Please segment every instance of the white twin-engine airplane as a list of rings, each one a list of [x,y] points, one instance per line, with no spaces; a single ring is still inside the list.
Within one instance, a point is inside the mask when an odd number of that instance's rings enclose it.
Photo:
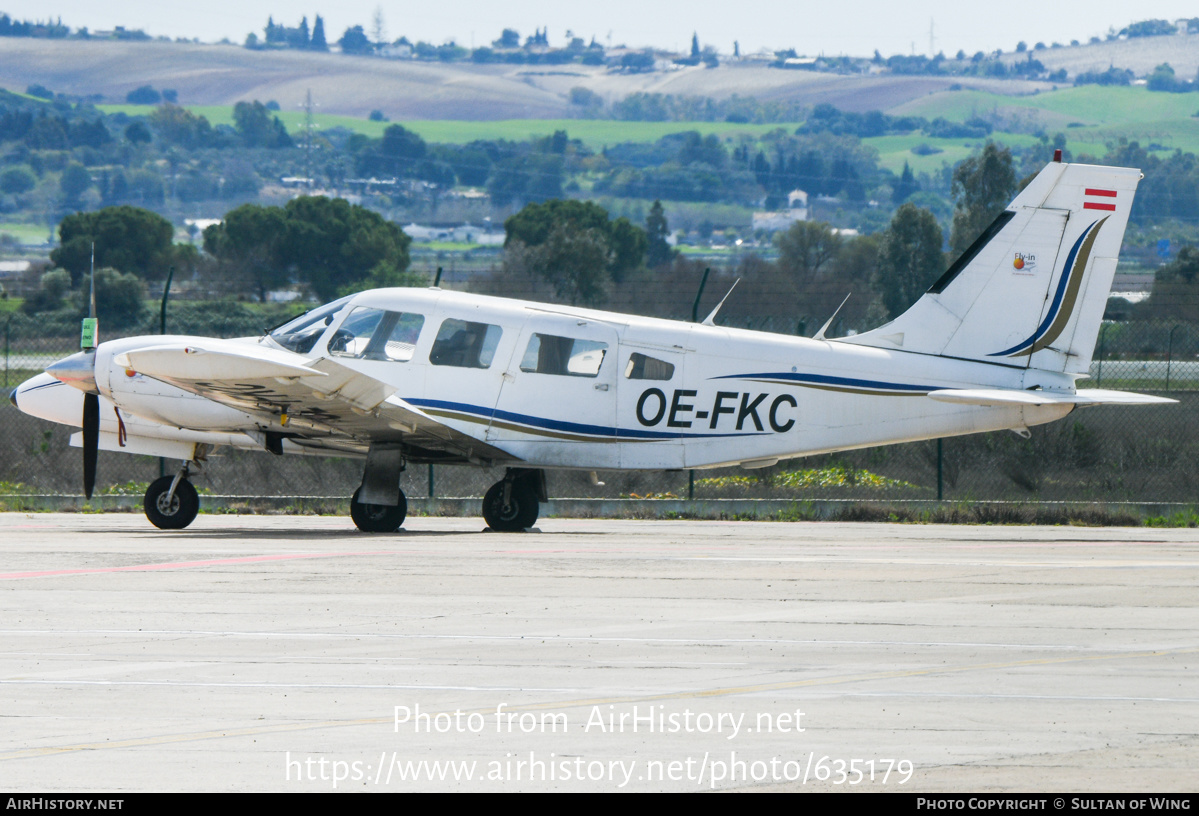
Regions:
[[[166,530],[187,527],[199,509],[188,471],[219,446],[287,453],[355,455],[365,458],[363,481],[351,500],[352,520],[365,532],[398,530],[407,513],[399,476],[410,462],[506,466],[506,476],[487,491],[482,512],[492,530],[515,531],[531,527],[546,496],[545,469],[680,469],[739,465],[749,469],[815,453],[1005,429],[1027,435],[1027,428],[1063,417],[1080,405],[1172,403],[1154,396],[1075,388],[1075,380],[1087,375],[1138,179],[1138,170],[1055,163],[1049,164],[913,307],[881,329],[838,339],[810,339],[719,327],[671,321],[432,289],[389,289],[363,292],[315,309],[258,339],[147,336],[111,341],[64,359],[18,387],[11,397],[22,412],[84,429],[71,440],[85,449],[85,491],[91,496],[97,448],[182,459],[180,472],[151,483],[144,502],[150,522]]]

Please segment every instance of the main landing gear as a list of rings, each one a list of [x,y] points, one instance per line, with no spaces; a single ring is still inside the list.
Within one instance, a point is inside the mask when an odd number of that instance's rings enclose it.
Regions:
[[[199,509],[199,501],[197,491],[188,479],[190,462],[185,462],[174,476],[163,476],[150,483],[144,498],[144,508],[146,516],[153,525],[161,529],[177,530],[187,527],[195,518]]]
[[[402,491],[397,488],[398,499],[395,505],[386,505],[366,504],[359,501],[361,487],[352,495],[350,509],[352,519],[360,531],[371,533],[387,533],[396,531],[405,521],[407,509],[406,498]]]
[[[398,530],[405,520],[407,512],[406,498],[399,486],[400,478],[405,466],[403,451],[397,444],[376,443],[369,446],[362,483],[352,496],[350,505],[351,517],[359,530],[368,533],[389,533]]]
[[[485,521],[492,530],[499,532],[519,532],[531,527],[536,523],[539,513],[539,501],[547,500],[545,474],[543,470],[517,468],[509,468],[504,478],[492,486],[485,495],[482,508]]]

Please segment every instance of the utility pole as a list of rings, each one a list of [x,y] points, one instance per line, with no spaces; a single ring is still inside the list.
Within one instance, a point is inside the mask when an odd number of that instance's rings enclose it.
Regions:
[[[312,149],[312,136],[314,128],[313,115],[313,109],[315,105],[312,100],[311,88],[306,92],[306,100],[304,105],[305,115],[305,123],[304,127],[305,133],[305,175],[307,187],[312,188],[314,182],[313,178],[311,157]]]

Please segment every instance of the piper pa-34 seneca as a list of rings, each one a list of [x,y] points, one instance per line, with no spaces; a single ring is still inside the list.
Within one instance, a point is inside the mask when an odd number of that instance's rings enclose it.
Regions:
[[[694,324],[430,289],[389,289],[362,292],[315,309],[260,338],[138,337],[106,342],[60,361],[16,389],[12,399],[23,412],[84,429],[71,440],[85,449],[85,489],[91,495],[97,448],[182,459],[182,469],[153,483],[145,496],[145,513],[158,528],[185,528],[199,509],[188,471],[219,446],[289,453],[356,455],[365,459],[363,481],[351,500],[352,520],[365,532],[394,532],[407,515],[399,475],[410,462],[507,467],[483,499],[483,515],[492,530],[515,531],[531,527],[546,496],[545,469],[678,469],[739,465],[750,469],[809,454],[1004,429],[1027,434],[1027,428],[1063,417],[1078,406],[1172,402],[1158,397],[1074,387],[1088,371],[1140,173],[1133,169],[1066,164],[1057,156],[910,309],[882,328],[840,339],[803,338],[718,327],[710,319]]]

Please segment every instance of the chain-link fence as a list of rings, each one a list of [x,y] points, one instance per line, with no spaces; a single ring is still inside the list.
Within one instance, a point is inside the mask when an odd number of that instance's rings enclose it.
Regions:
[[[1033,428],[1029,439],[1003,432],[866,449],[789,461],[763,470],[726,469],[658,472],[599,472],[597,485],[587,472],[550,472],[548,489],[554,497],[742,498],[895,500],[899,499],[1184,502],[1199,500],[1199,347],[1199,325],[1129,322],[1103,324],[1088,386],[1164,394],[1179,401],[1177,405],[1087,408],[1077,410],[1061,421]],[[224,451],[212,457],[196,484],[216,494],[242,496],[349,496],[361,481],[362,460],[335,457],[273,456],[263,452]],[[74,494],[80,491],[80,450],[67,445],[73,429],[27,417],[5,400],[0,405],[0,493]],[[401,484],[409,497],[478,497],[503,474],[501,469],[410,466]],[[52,362],[75,351],[77,338],[16,336],[5,324],[2,380],[5,394]],[[163,467],[157,458],[100,452],[98,490],[139,492]],[[795,330],[793,319],[761,320],[746,328]],[[196,325],[174,329],[209,335]],[[178,463],[166,462],[168,473]]]

